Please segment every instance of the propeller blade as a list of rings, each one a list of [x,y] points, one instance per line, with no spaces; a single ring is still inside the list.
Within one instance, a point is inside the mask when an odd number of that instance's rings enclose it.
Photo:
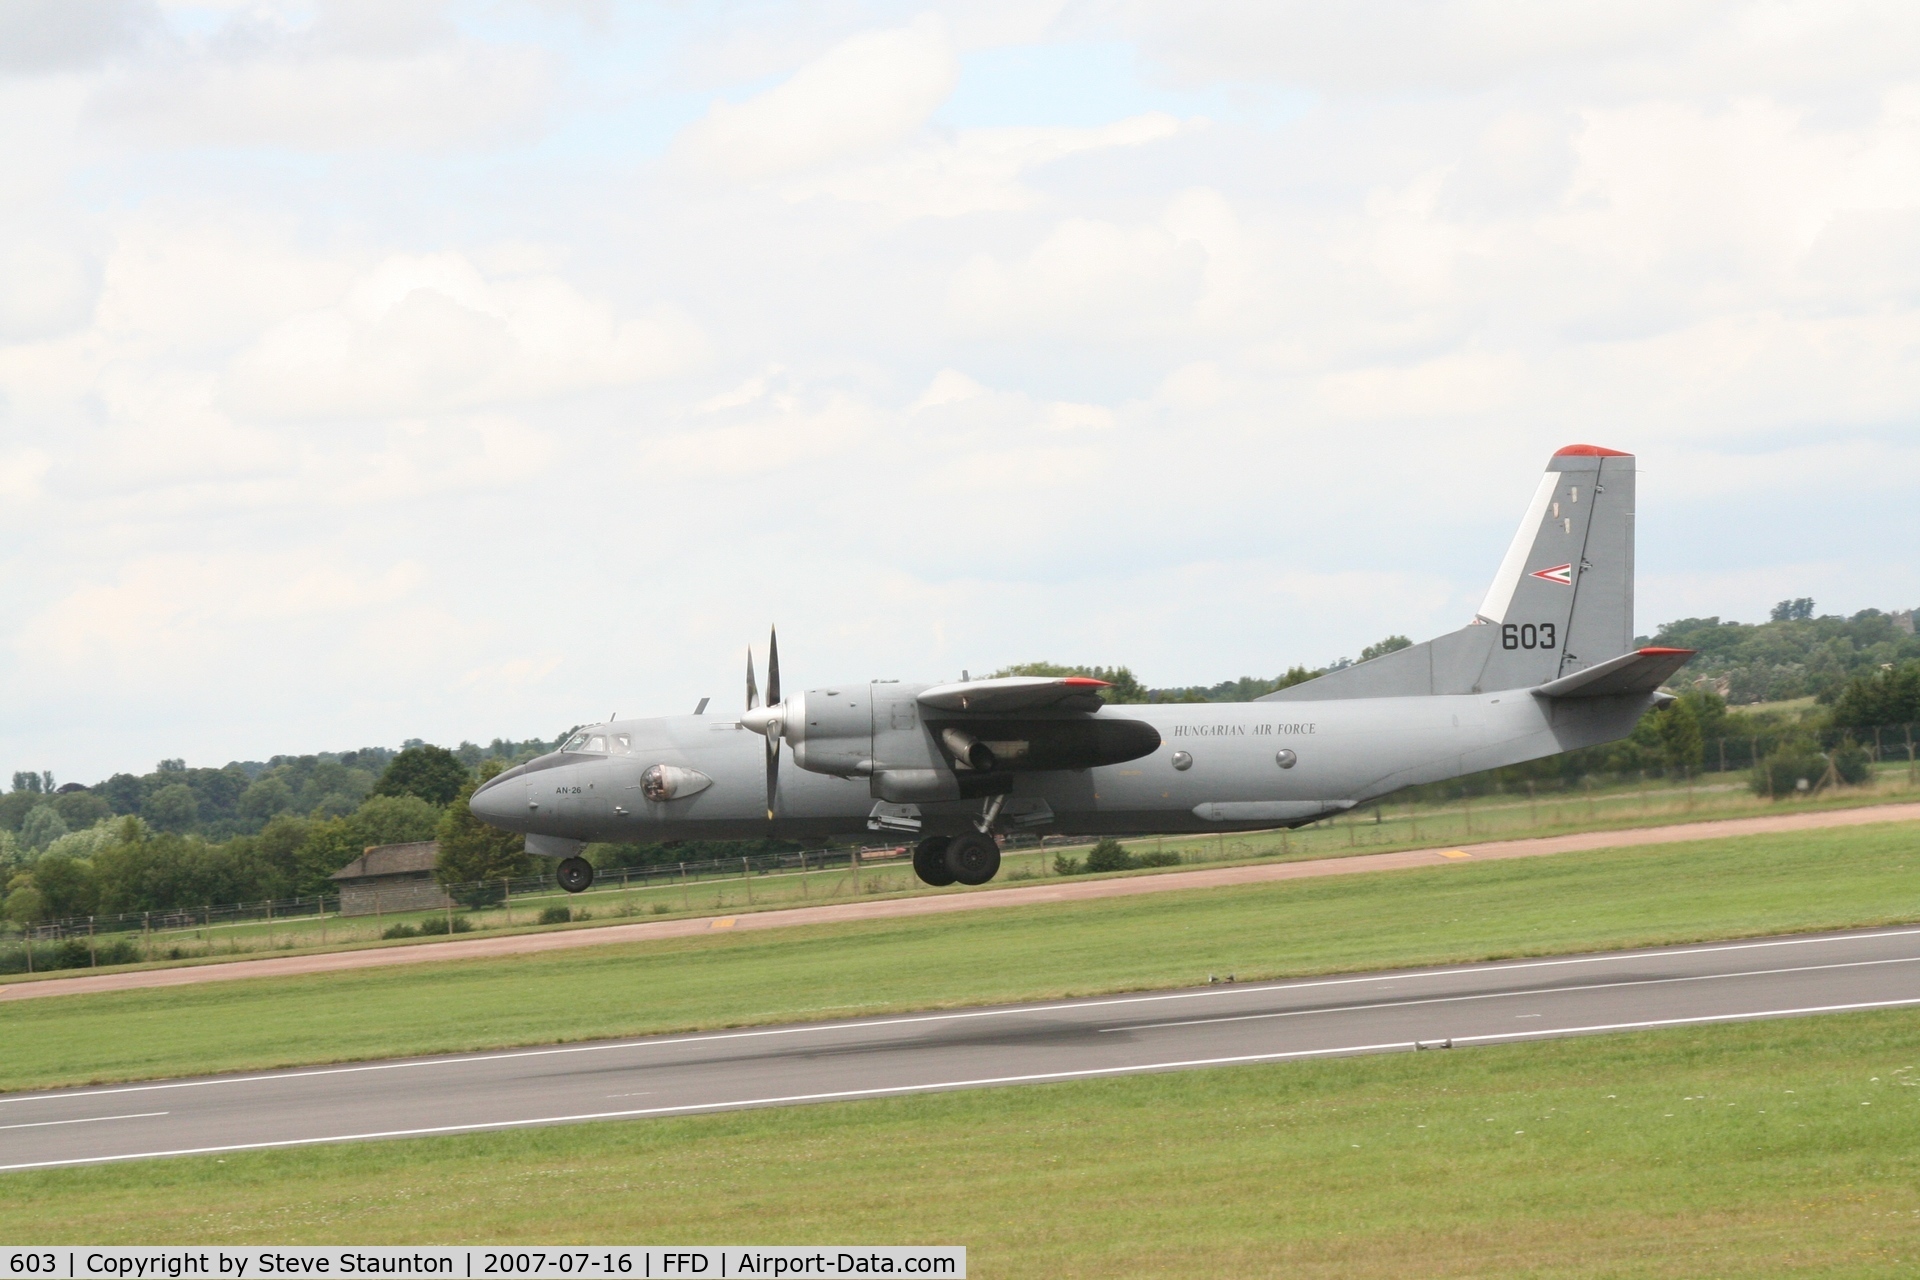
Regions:
[[[750,646],[747,655],[746,688],[746,710],[753,710],[759,705],[758,694]]]
[[[779,667],[777,645],[777,629],[770,629],[769,664],[767,683],[767,702],[769,706],[778,705],[781,701]]]
[[[768,820],[773,821],[780,756],[780,740],[777,734],[769,733],[766,742],[766,779],[767,783],[766,810]]]

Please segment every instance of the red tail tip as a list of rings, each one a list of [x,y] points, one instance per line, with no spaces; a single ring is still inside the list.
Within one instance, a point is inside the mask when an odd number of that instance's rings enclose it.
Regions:
[[[1553,456],[1557,457],[1568,456],[1633,456],[1626,452],[1589,444],[1574,444],[1559,449]]]

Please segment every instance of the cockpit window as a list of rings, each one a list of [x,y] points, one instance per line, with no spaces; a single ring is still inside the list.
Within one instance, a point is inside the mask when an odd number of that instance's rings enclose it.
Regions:
[[[594,734],[590,738],[584,750],[590,752],[603,753],[607,751],[607,740],[605,734]]]
[[[590,735],[584,732],[576,734],[565,743],[560,750],[570,752],[584,750]]]

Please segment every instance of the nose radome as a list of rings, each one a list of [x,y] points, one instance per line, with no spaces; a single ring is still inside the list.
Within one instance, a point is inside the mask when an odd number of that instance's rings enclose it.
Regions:
[[[470,811],[476,818],[493,825],[505,825],[505,820],[510,816],[513,785],[502,778],[491,779],[475,791],[468,802]]]

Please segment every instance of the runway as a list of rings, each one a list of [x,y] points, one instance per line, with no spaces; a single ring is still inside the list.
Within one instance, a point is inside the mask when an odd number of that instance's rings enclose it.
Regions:
[[[1870,1009],[1920,1007],[1920,926],[1462,966],[1131,994],[1043,1004],[970,1009],[28,1094],[0,1095],[0,1170],[657,1116],[1371,1053],[1459,1050],[1514,1041]]]

